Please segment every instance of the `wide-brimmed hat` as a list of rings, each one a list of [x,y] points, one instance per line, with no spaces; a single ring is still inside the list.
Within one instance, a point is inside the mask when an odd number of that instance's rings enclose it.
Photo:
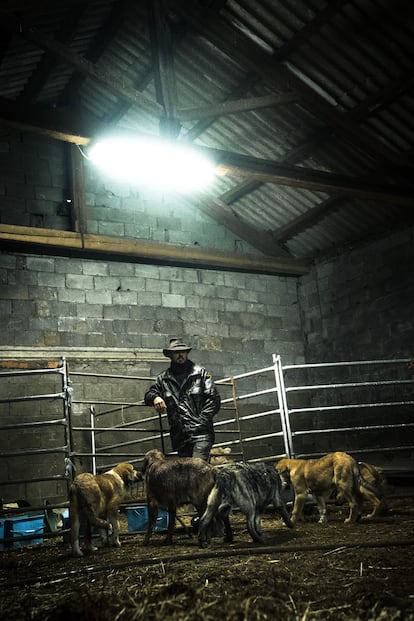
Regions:
[[[169,358],[171,354],[179,352],[189,352],[192,348],[192,347],[184,343],[179,339],[171,339],[169,343],[169,346],[163,349],[163,354]]]

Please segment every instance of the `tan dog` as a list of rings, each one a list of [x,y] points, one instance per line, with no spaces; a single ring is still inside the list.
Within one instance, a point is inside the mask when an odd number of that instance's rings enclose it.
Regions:
[[[301,518],[304,505],[309,493],[315,498],[320,516],[319,522],[324,524],[327,520],[326,509],[326,500],[334,494],[341,500],[349,502],[350,512],[344,523],[356,522],[360,517],[363,498],[359,490],[359,471],[357,463],[351,456],[343,452],[333,452],[319,459],[300,459],[284,458],[277,463],[276,467],[285,486],[291,484],[295,493],[295,500],[291,519],[294,524]]]
[[[92,545],[92,527],[96,526],[100,529],[103,542],[108,543],[108,531],[112,530],[112,537],[113,545],[120,547],[119,534],[118,511],[119,504],[124,500],[130,485],[142,479],[141,475],[137,472],[132,464],[122,462],[106,473],[95,475],[88,473],[81,473],[75,477],[69,491],[69,506],[71,529],[71,536],[72,556],[77,557],[83,557],[79,542],[79,533],[81,517],[86,520],[85,541],[85,549],[91,552],[98,549]]]
[[[371,464],[364,462],[358,462],[361,479],[359,489],[364,499],[373,506],[372,512],[364,519],[371,519],[382,513],[385,513],[387,509],[387,504],[385,498],[387,487],[387,481],[380,469]]]
[[[213,447],[210,452],[210,464],[213,466],[235,462],[230,456],[231,452],[231,447]]]

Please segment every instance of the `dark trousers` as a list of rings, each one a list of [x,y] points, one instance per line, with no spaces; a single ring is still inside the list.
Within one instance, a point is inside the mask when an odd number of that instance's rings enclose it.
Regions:
[[[178,457],[198,457],[208,462],[210,459],[210,451],[212,446],[212,442],[210,440],[195,438],[192,441],[187,443],[178,449]]]

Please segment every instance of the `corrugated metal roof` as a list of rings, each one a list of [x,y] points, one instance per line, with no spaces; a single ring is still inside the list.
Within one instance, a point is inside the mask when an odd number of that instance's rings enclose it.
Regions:
[[[183,121],[180,138],[189,137],[196,144],[294,167],[293,172],[310,169],[349,177],[350,192],[320,191],[290,183],[252,181],[242,166],[234,175],[218,177],[209,197],[228,203],[236,222],[244,224],[246,240],[251,230],[253,243],[258,248],[257,233],[272,231],[277,248],[278,239],[293,258],[303,259],[331,252],[335,248],[368,238],[388,225],[399,226],[412,219],[410,205],[399,206],[392,196],[378,200],[352,196],[353,176],[380,187],[385,180],[394,186],[396,194],[412,191],[411,173],[414,142],[414,11],[411,3],[387,0],[284,0],[196,1],[170,0],[165,3],[165,19],[172,33],[178,110],[211,106],[222,102],[290,93],[296,98],[293,102]],[[12,35],[4,42],[0,70],[0,97],[17,102],[46,57],[54,54],[41,48],[9,25],[10,14],[25,28],[32,27],[58,41],[63,32],[65,50],[93,62],[94,67],[117,76],[125,86],[141,91],[148,106],[128,103],[120,93],[86,74],[77,82],[72,80],[82,72],[69,61],[59,58],[42,74],[43,83],[34,100],[29,99],[26,104],[62,105],[62,96],[76,98],[76,104],[102,122],[145,132],[158,133],[160,116],[156,96],[147,9],[142,3],[102,0],[86,3],[33,2],[4,3],[7,12],[6,29]],[[73,32],[68,28],[69,17],[74,21]]]

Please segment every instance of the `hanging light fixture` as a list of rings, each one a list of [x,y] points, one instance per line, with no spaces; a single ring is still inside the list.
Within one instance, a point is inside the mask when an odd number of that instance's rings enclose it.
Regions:
[[[94,142],[88,152],[88,158],[100,168],[112,177],[127,183],[154,187],[159,189],[186,193],[204,189],[212,182],[214,176],[215,164],[202,154],[188,146],[173,141],[169,141],[156,138],[119,136],[108,136]]]

